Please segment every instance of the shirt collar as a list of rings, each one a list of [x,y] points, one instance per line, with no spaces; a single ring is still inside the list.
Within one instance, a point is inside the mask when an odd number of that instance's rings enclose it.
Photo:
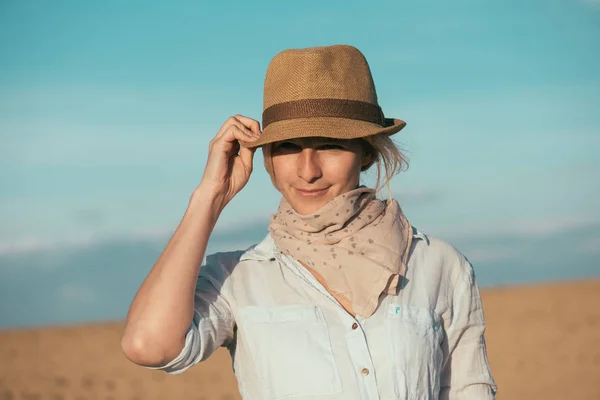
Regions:
[[[416,227],[412,226],[413,234],[413,239],[420,239],[424,241],[428,246],[430,243],[429,238],[423,233],[419,231]]]
[[[251,247],[241,256],[240,261],[249,260],[257,260],[261,261],[268,260],[275,257],[278,251],[277,247],[269,232],[261,242]],[[429,238],[412,225],[413,235],[413,239],[418,240],[423,240],[429,246]]]
[[[278,250],[269,232],[261,242],[257,244],[252,246],[240,257],[240,261],[249,260],[267,260],[275,257]]]

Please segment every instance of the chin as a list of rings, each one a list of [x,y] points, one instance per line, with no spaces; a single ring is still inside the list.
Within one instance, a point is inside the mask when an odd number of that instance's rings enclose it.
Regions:
[[[308,215],[312,214],[316,212],[324,206],[327,202],[322,202],[307,204],[308,202],[302,198],[299,202],[295,202],[295,204],[290,203],[296,212],[301,215]]]
[[[294,198],[294,202],[290,203],[296,212],[302,215],[307,215],[314,214],[330,202],[335,196],[331,197],[327,196],[316,199]]]
[[[334,188],[330,188],[324,192],[311,194],[302,194],[292,188],[286,194],[286,199],[298,214],[303,215],[309,215],[315,213],[340,194],[335,190],[331,190]]]

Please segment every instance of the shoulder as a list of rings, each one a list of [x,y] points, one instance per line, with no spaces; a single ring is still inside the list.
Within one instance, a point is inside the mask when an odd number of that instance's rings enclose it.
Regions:
[[[220,287],[233,273],[240,260],[247,250],[236,250],[234,251],[218,252],[210,254],[204,258],[206,259],[201,266],[198,278],[207,280],[216,286]]]
[[[414,231],[413,248],[409,261],[409,265],[415,273],[419,271],[428,275],[434,275],[448,283],[456,283],[461,280],[467,280],[472,281],[474,277],[472,266],[464,254],[453,245],[446,240],[430,235],[422,233],[415,229]]]
[[[244,250],[239,250],[213,253],[205,257],[205,261],[200,269],[199,278],[203,278],[216,283],[221,284],[229,278],[239,274],[239,266],[245,262],[247,264],[252,261],[263,261],[271,259],[276,251],[272,240],[268,234],[260,243],[251,246]]]

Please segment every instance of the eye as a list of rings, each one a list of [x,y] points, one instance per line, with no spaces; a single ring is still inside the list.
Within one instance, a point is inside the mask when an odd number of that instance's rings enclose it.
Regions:
[[[296,143],[291,141],[284,141],[276,144],[274,151],[285,152],[290,152],[297,151],[301,150],[301,146]]]
[[[335,143],[326,143],[319,146],[319,150],[343,150],[345,149],[342,145]]]

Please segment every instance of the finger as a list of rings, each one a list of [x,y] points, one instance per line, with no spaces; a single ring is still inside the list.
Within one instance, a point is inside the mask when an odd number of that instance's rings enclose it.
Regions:
[[[243,133],[242,140],[243,138],[245,142],[258,140],[259,136],[254,133],[240,122],[235,119],[229,126],[226,131],[221,134],[223,137],[228,131],[232,129],[236,129]],[[227,140],[233,140],[230,135]],[[240,137],[236,137],[236,139],[240,139]],[[216,138],[219,139],[219,137]]]
[[[244,116],[239,114],[235,115],[235,117],[238,121],[242,123],[245,127],[249,129],[256,134],[259,135],[261,134],[260,123],[256,120]]]
[[[214,139],[216,139],[222,136],[228,130],[230,126],[235,125],[242,125],[243,127],[243,124],[233,116],[230,116],[221,127],[217,133]]]
[[[260,131],[256,132],[256,131],[249,128],[238,120],[236,118],[236,126],[253,137],[253,140],[257,140],[260,136]]]
[[[253,159],[256,148],[252,148],[252,149],[241,147],[239,152],[239,156],[242,162],[246,167],[247,171],[251,172],[253,167]]]
[[[210,143],[210,148],[212,149],[217,148],[229,154],[237,154],[239,150],[239,142],[250,142],[256,140],[250,134],[243,131],[235,125],[230,125],[225,131],[218,136],[213,139]]]
[[[231,125],[227,131],[226,130],[221,139],[230,142],[238,141],[247,142],[252,142],[256,140],[256,136],[251,131],[246,128],[241,128],[236,125]]]

